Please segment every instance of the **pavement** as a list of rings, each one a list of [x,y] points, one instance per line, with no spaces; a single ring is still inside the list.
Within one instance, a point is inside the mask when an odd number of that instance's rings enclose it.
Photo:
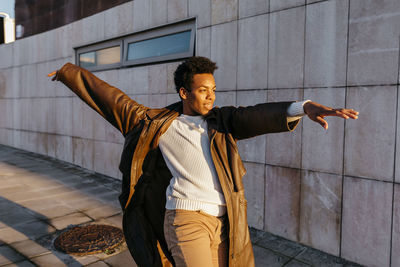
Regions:
[[[63,266],[88,266],[92,267],[127,266],[137,266],[131,257],[125,243],[121,245],[111,252],[80,256],[69,255],[56,250],[53,244],[54,239],[65,230],[77,225],[100,224],[110,225],[122,228],[122,212],[118,202],[121,181],[60,161],[44,156],[0,145],[0,267],[11,266],[27,267],[36,266],[54,267]],[[250,228],[254,249],[256,266],[361,266],[322,252],[259,230]]]

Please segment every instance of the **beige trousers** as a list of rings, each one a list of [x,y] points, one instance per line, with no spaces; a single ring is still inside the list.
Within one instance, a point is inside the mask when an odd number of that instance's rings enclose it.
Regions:
[[[173,210],[166,210],[164,222],[164,233],[169,251],[171,252],[177,267],[228,267],[228,247],[227,224],[227,216],[217,217],[213,216],[201,211]]]

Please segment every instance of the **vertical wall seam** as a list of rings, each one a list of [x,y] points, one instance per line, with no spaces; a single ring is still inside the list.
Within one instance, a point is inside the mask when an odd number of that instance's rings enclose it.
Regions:
[[[341,202],[340,227],[339,248],[339,256],[342,257],[342,246],[343,224],[343,210],[344,194],[345,162],[345,155],[346,133],[346,120],[344,121],[343,142],[342,163],[342,177]],[[347,29],[347,33],[346,60],[346,64],[345,69],[346,67],[345,76],[345,108],[347,108],[347,96],[348,74],[348,62],[349,48],[349,44],[350,12],[350,0],[348,0],[348,8],[347,12],[348,12]]]
[[[303,154],[303,143],[304,139],[303,136],[304,128],[304,124],[302,120],[301,123],[301,129],[300,136],[301,134],[300,151],[300,163],[299,161],[301,171],[300,172],[299,194],[299,203],[298,210],[299,208],[298,219],[298,229],[297,238],[300,243],[301,221],[301,217],[302,211],[301,207],[302,195],[302,183],[305,173],[306,172],[302,170],[303,168],[302,162]],[[307,18],[307,5],[304,5],[304,13],[303,44],[303,58],[302,83],[301,98],[304,99],[305,74],[305,60],[306,50]]]
[[[392,191],[392,202],[391,223],[390,241],[389,262],[389,266],[392,266],[392,260],[393,240],[394,216],[394,207],[395,203],[394,202],[394,198],[396,171],[396,162],[397,134],[398,120],[399,108],[398,104],[399,90],[399,84],[397,85],[396,96],[396,119],[395,126],[396,124],[395,131],[395,139],[394,160],[393,176]],[[397,83],[398,83],[400,76],[399,77],[400,69],[400,37],[399,35],[399,39],[398,48],[399,48],[397,77]]]
[[[267,230],[266,217],[267,213],[266,212],[266,208],[267,200],[266,202],[267,184],[267,156],[268,144],[268,140],[266,136],[265,135],[265,139],[266,145],[265,146],[266,150],[264,154],[265,154],[264,167],[264,208],[263,212],[264,216],[263,221],[263,230]],[[268,1],[268,8],[267,12],[268,16],[268,22],[267,31],[268,29],[267,36],[268,40],[267,41],[267,76],[266,74],[267,80],[266,97],[265,101],[268,102],[268,97],[269,91],[268,93],[269,69],[269,63],[270,57],[269,59],[270,39],[270,31],[271,17],[269,11],[270,13],[270,1]]]

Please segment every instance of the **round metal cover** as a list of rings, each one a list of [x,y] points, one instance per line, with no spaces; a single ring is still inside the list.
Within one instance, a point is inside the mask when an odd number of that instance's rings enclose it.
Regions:
[[[106,225],[95,225],[81,226],[73,227],[73,228],[60,234],[54,241],[54,245],[57,250],[70,254],[79,255],[85,255],[98,253],[103,252],[107,253],[111,251],[120,244],[124,241],[123,233],[121,229],[112,226]]]

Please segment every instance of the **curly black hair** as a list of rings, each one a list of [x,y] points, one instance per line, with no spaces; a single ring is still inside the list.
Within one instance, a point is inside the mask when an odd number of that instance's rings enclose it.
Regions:
[[[191,85],[193,81],[193,75],[198,74],[208,73],[213,74],[217,68],[216,63],[205,57],[197,57],[193,57],[189,58],[179,65],[174,73],[174,80],[177,92],[179,93],[180,88],[183,87],[187,90],[191,92]]]

